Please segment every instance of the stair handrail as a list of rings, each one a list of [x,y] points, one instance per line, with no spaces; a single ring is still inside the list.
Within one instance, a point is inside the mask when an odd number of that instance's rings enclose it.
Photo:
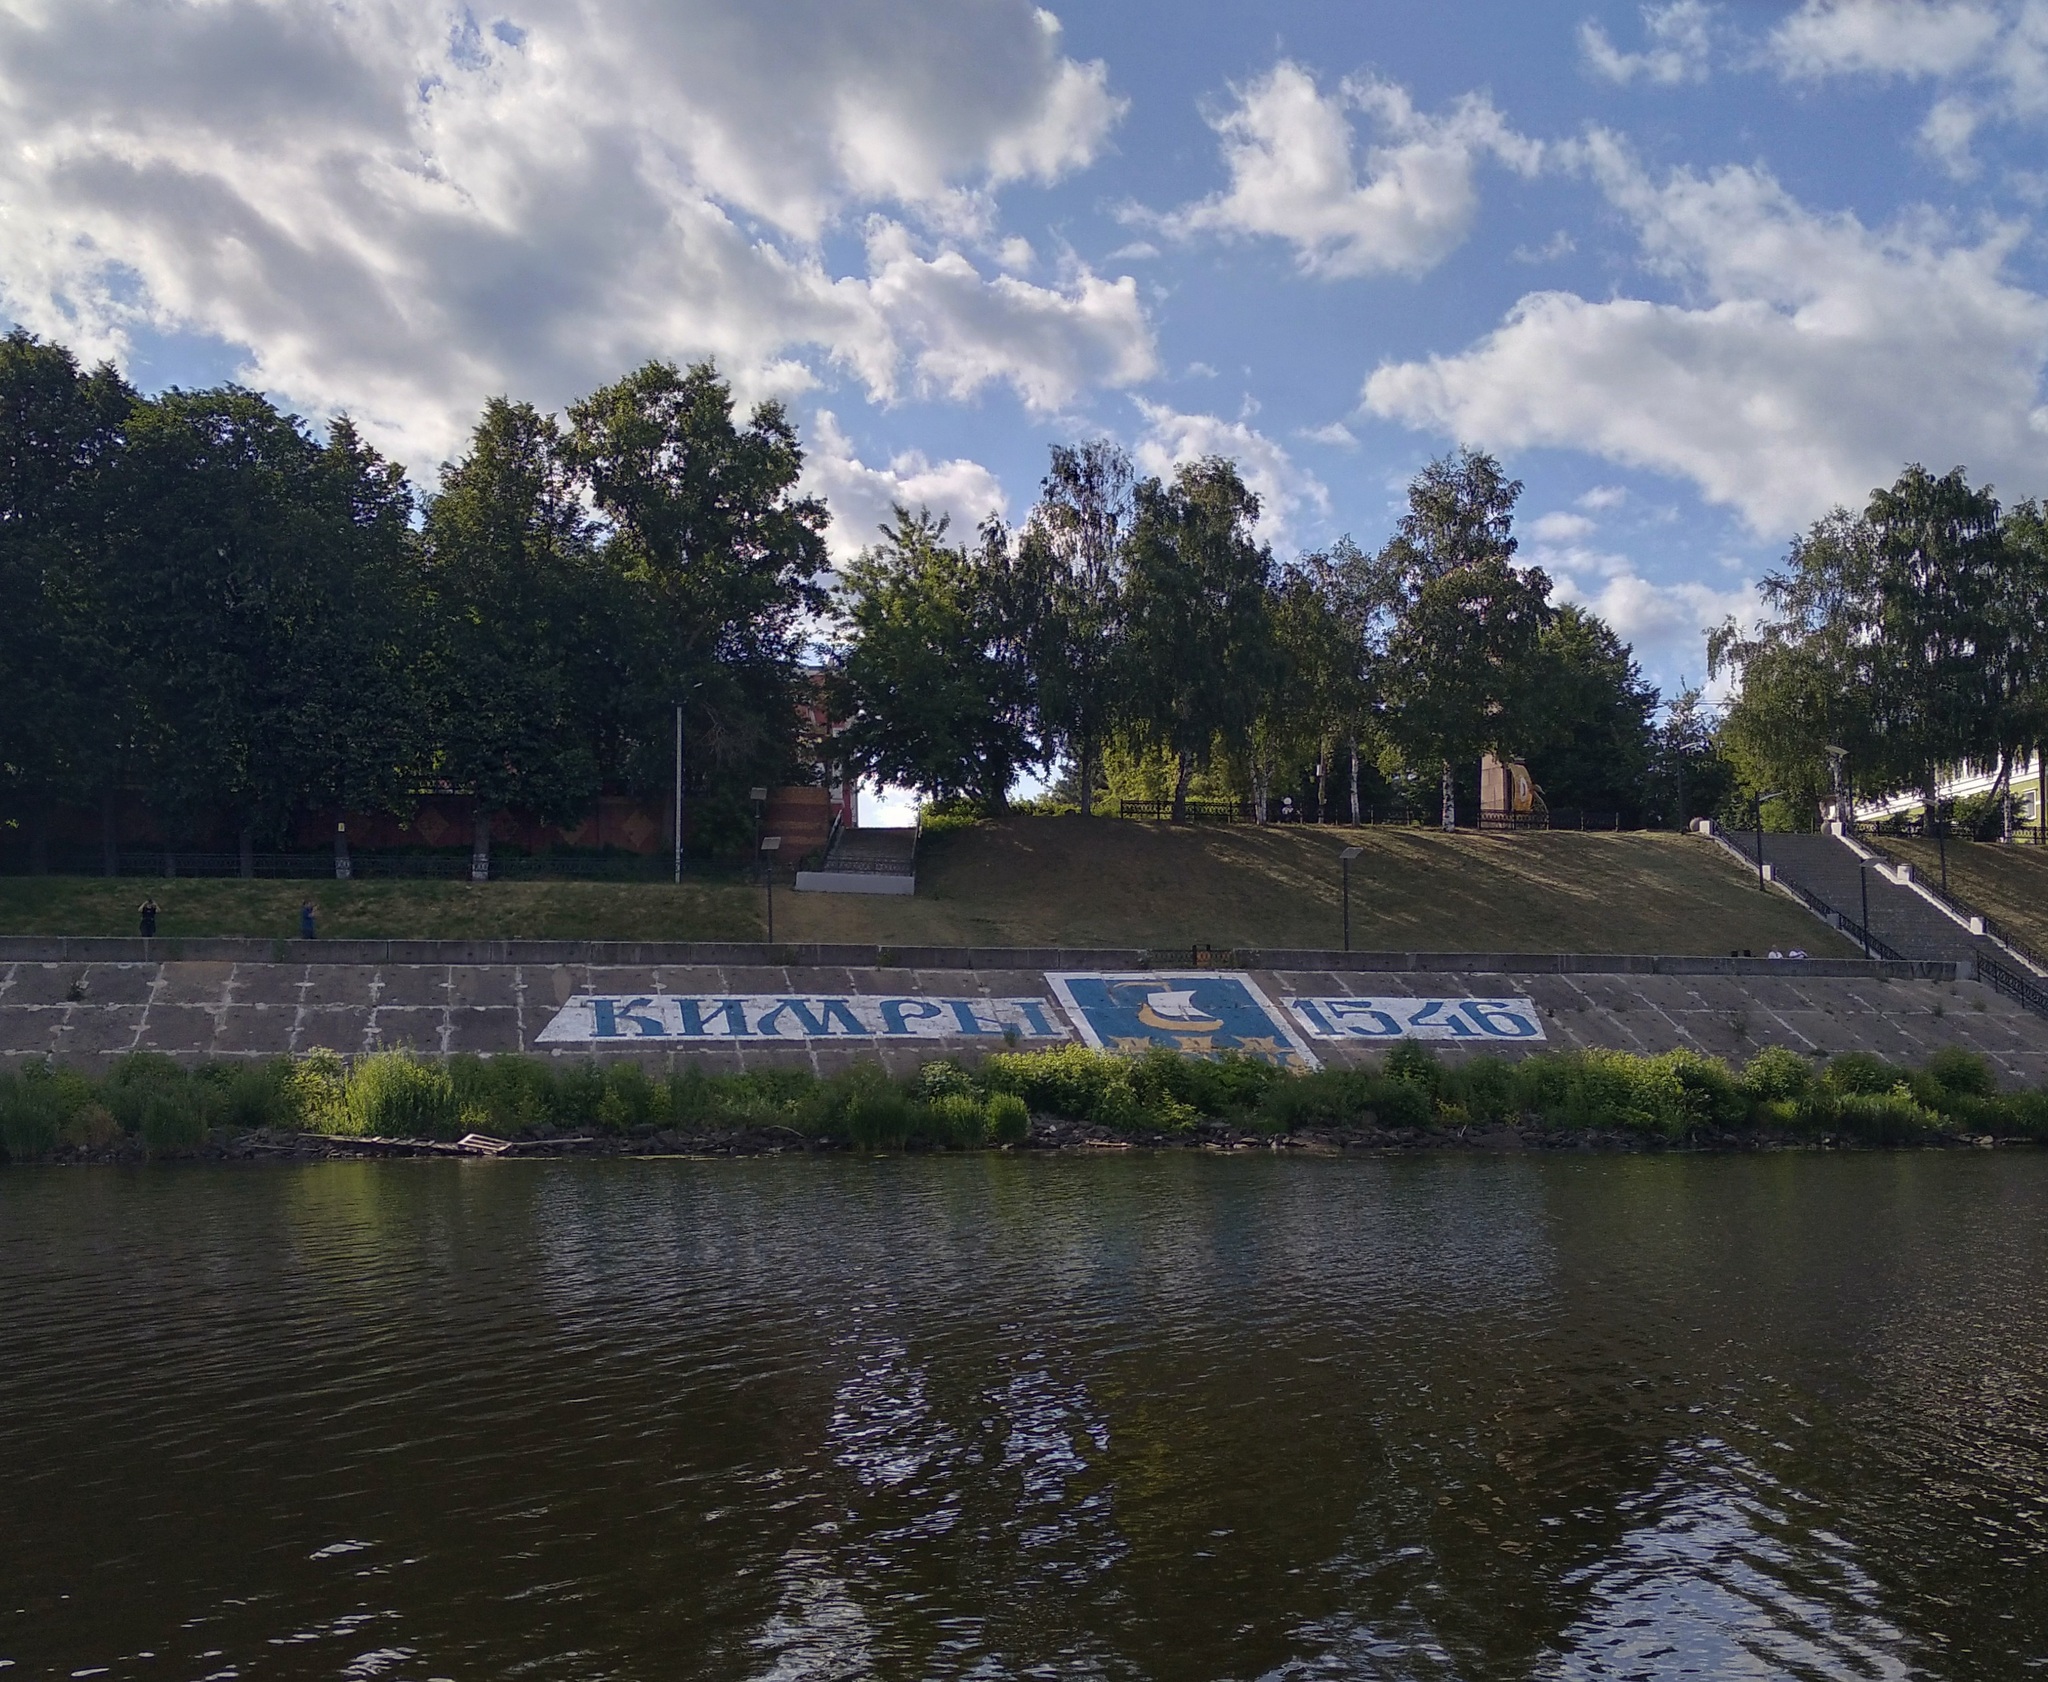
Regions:
[[[1866,951],[1876,957],[1895,962],[1909,962],[1900,952],[1801,884],[1785,877],[1777,866],[1771,866],[1770,883],[1791,894],[1822,920],[1865,947]],[[1709,818],[1705,835],[1742,861],[1747,869],[1756,867],[1754,857],[1744,854],[1727,831],[1716,820]]]
[[[1994,918],[1958,895],[1923,879],[1911,860],[1904,859],[1882,844],[1869,831],[1857,831],[1855,842],[1898,869],[1903,868],[1911,872],[1911,883],[1960,919],[1976,921],[1987,936],[2041,973],[2048,973],[2048,960]]]

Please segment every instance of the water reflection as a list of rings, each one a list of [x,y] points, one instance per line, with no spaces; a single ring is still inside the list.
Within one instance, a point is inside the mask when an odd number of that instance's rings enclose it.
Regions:
[[[1397,1678],[2029,1676],[2048,1639],[2048,1160],[1976,1156],[1843,1159],[1259,1162],[1201,1160],[321,1165],[292,1171],[9,1171],[0,1177],[0,1651],[19,1675],[230,1676]]]

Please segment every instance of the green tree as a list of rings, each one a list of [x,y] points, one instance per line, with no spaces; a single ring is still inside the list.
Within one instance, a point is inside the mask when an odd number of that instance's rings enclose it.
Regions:
[[[116,636],[106,534],[111,478],[134,395],[109,365],[82,374],[71,352],[17,329],[0,341],[0,601],[0,670],[8,673],[6,704],[0,707],[0,790],[27,818],[31,869],[47,869],[50,810],[60,800],[101,800],[110,859],[114,843],[112,820],[129,746],[140,724],[130,656]]]
[[[1377,593],[1389,602],[1414,595],[1424,583],[1461,568],[1489,560],[1510,561],[1519,546],[1513,531],[1513,514],[1524,485],[1506,477],[1492,455],[1465,449],[1430,462],[1409,482],[1407,510],[1376,562]]]
[[[1659,699],[1657,689],[1645,683],[1629,648],[1601,618],[1576,605],[1566,604],[1549,610],[1539,631],[1531,700],[1521,722],[1520,746],[1551,804],[1614,810],[1631,823],[1640,819],[1655,741],[1653,718]]]
[[[1666,707],[1664,717],[1654,732],[1651,759],[1645,776],[1645,797],[1651,810],[1663,816],[1674,828],[1685,828],[1696,818],[1721,812],[1733,787],[1733,771],[1719,749],[1717,717],[1699,686],[1684,683]]]
[[[1539,703],[1534,670],[1538,640],[1548,617],[1549,580],[1539,569],[1519,570],[1512,564],[1518,545],[1511,522],[1523,485],[1505,477],[1493,456],[1467,449],[1431,462],[1409,483],[1408,510],[1376,564],[1385,592],[1399,603],[1384,663],[1383,695],[1391,736],[1411,764],[1440,766],[1443,825],[1456,827],[1455,764],[1534,736],[1529,715]]]
[[[793,427],[779,403],[758,404],[744,426],[736,424],[730,388],[709,362],[682,371],[670,363],[653,362],[571,407],[568,452],[609,528],[599,554],[618,586],[599,675],[598,765],[606,783],[647,792],[668,786],[673,706],[688,703],[692,796],[705,840],[744,834],[747,785],[794,773],[799,656],[807,616],[824,612],[825,505],[796,493],[804,459]]]
[[[422,532],[439,610],[438,734],[440,775],[476,799],[476,853],[487,853],[490,816],[510,806],[531,810],[547,821],[568,826],[588,812],[599,791],[596,724],[588,708],[595,609],[608,582],[596,566],[594,536],[556,421],[528,405],[498,398],[488,402],[464,460],[444,468],[440,491],[426,507]]]
[[[1846,793],[1873,795],[1914,788],[1933,809],[1941,776],[1966,762],[1999,767],[2002,781],[2040,727],[2026,700],[2038,688],[2037,629],[2048,601],[2039,566],[2011,545],[1990,489],[1971,489],[1961,468],[1938,478],[1910,465],[1891,488],[1874,491],[1861,517],[1837,508],[1793,543],[1785,566],[1765,579],[1762,594],[1774,617],[1747,633],[1729,622],[1709,642],[1710,665],[1740,673],[1741,690],[1722,732],[1739,779],[1752,794],[1766,784],[1807,801],[1833,794],[1830,749],[1844,749]]]
[[[1252,536],[1260,505],[1230,461],[1212,457],[1181,467],[1169,484],[1150,479],[1139,484],[1128,562],[1131,717],[1141,733],[1176,757],[1173,820],[1184,821],[1189,782],[1217,748],[1241,753],[1279,665],[1269,598],[1271,553]]]
[[[850,722],[841,743],[851,762],[875,776],[944,799],[967,797],[991,814],[1003,811],[1018,768],[1033,758],[1028,677],[1012,581],[1008,537],[994,521],[984,528],[977,551],[944,542],[947,520],[899,506],[882,539],[846,567],[838,611],[848,639],[835,676],[837,707]]]
[[[1092,815],[1104,744],[1114,736],[1128,709],[1126,548],[1136,519],[1136,481],[1129,457],[1113,442],[1097,439],[1072,448],[1053,446],[1050,470],[1019,542],[1019,567],[1026,584],[1028,658],[1035,677],[1039,722],[1048,753],[1064,752],[1072,761],[1081,815]]]
[[[401,472],[369,451],[342,420],[323,447],[256,393],[228,388],[194,393],[172,391],[133,410],[120,474],[118,582],[122,643],[133,649],[148,720],[140,747],[160,810],[188,829],[232,813],[247,875],[256,838],[277,836],[303,805],[383,805],[400,796],[418,772],[418,709],[408,680],[417,650],[406,641],[421,608],[413,590],[410,498]]]
[[[1276,775],[1288,766],[1316,767],[1318,817],[1327,803],[1327,781],[1340,742],[1349,755],[1349,810],[1354,823],[1359,818],[1358,743],[1372,734],[1370,628],[1373,608],[1363,558],[1347,538],[1330,550],[1309,553],[1276,571],[1270,608],[1278,657],[1273,678],[1261,695],[1249,741],[1249,779],[1261,822]]]
[[[1536,720],[1542,711],[1540,643],[1548,618],[1549,579],[1538,568],[1517,569],[1495,555],[1424,580],[1402,614],[1389,647],[1384,680],[1390,732],[1410,762],[1441,765],[1444,828],[1456,827],[1454,765],[1491,751],[1507,757],[1540,732]]]

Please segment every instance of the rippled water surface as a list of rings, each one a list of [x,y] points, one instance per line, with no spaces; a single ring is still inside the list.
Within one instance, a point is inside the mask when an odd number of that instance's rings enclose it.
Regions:
[[[2048,1670],[2048,1159],[1970,1154],[1740,1159],[946,1160],[308,1165],[290,1169],[0,1170],[0,1655],[12,1676],[521,1678],[2020,1677]]]

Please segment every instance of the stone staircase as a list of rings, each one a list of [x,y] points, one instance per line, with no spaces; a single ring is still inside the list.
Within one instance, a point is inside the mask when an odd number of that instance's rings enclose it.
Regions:
[[[1894,866],[1834,834],[1764,834],[1762,859],[1770,874],[1851,939],[1861,942],[1867,933],[1872,956],[1956,962],[1983,981],[2048,1015],[2048,976],[2025,955],[1983,932],[1983,923],[1958,905],[1948,909],[1913,884],[1909,867]],[[1715,828],[1714,837],[1753,866],[1757,836]]]

